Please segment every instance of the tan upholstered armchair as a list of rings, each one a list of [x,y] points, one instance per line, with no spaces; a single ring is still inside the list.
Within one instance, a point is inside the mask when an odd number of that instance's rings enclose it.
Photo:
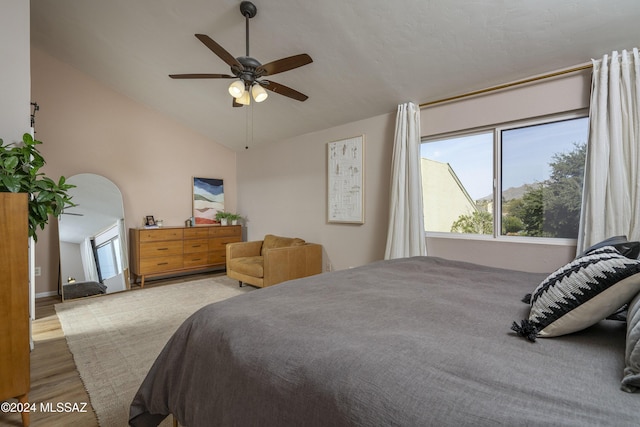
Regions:
[[[259,287],[265,287],[289,280],[318,274],[322,272],[322,246],[318,244],[308,243],[301,239],[281,237],[272,235],[266,235],[264,240],[258,241],[231,243],[226,245],[226,265],[228,277],[238,280],[241,287],[244,282]]]

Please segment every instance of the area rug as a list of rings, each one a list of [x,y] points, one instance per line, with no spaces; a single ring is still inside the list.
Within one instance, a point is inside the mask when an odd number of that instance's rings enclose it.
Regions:
[[[240,288],[237,282],[224,275],[180,283],[136,290],[92,298],[61,303],[55,306],[64,334],[82,380],[87,391],[101,427],[119,427],[128,425],[129,406],[136,392],[155,359],[173,333],[186,318],[205,305],[239,295],[255,289],[247,286]],[[163,425],[171,425],[168,418]]]

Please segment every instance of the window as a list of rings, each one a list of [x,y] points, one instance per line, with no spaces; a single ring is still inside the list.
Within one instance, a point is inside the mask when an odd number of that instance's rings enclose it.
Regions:
[[[120,261],[120,253],[118,249],[120,241],[118,237],[115,237],[110,240],[100,245],[95,248],[96,257],[96,264],[101,284],[105,280],[109,279],[121,273],[120,267],[122,264]]]
[[[91,240],[99,281],[102,283],[107,280],[122,273],[121,244],[119,231],[121,227],[117,221],[115,224],[98,234]]]
[[[573,115],[539,121],[497,126],[472,133],[451,135],[423,141],[421,148],[424,202],[425,230],[431,232],[462,233],[483,235],[564,238],[577,238],[588,127],[588,117]]]

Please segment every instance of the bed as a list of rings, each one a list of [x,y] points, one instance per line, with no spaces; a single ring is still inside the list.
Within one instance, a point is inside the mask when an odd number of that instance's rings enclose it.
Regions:
[[[86,281],[84,282],[76,282],[68,283],[63,285],[63,295],[65,300],[80,298],[97,295],[106,294],[107,290],[107,286],[102,283],[94,281]]]
[[[548,275],[520,272],[431,257],[418,257],[386,261],[291,281],[206,306],[185,321],[162,350],[136,394],[130,408],[130,426],[155,426],[171,413],[182,426],[584,426],[608,425],[620,427],[640,425],[640,395],[621,391],[620,382],[625,365],[625,322],[605,320],[577,333],[531,342],[519,337],[510,329],[512,322],[527,317],[530,308],[520,300]]]

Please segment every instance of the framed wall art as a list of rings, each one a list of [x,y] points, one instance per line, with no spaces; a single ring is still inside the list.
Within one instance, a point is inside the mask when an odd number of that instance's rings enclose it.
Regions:
[[[215,219],[216,213],[224,209],[224,188],[222,179],[205,178],[193,177],[193,193],[192,201],[194,225],[214,224],[218,222]]]
[[[364,135],[327,143],[327,180],[328,184],[327,207],[327,219],[329,223],[343,223],[364,224]]]

